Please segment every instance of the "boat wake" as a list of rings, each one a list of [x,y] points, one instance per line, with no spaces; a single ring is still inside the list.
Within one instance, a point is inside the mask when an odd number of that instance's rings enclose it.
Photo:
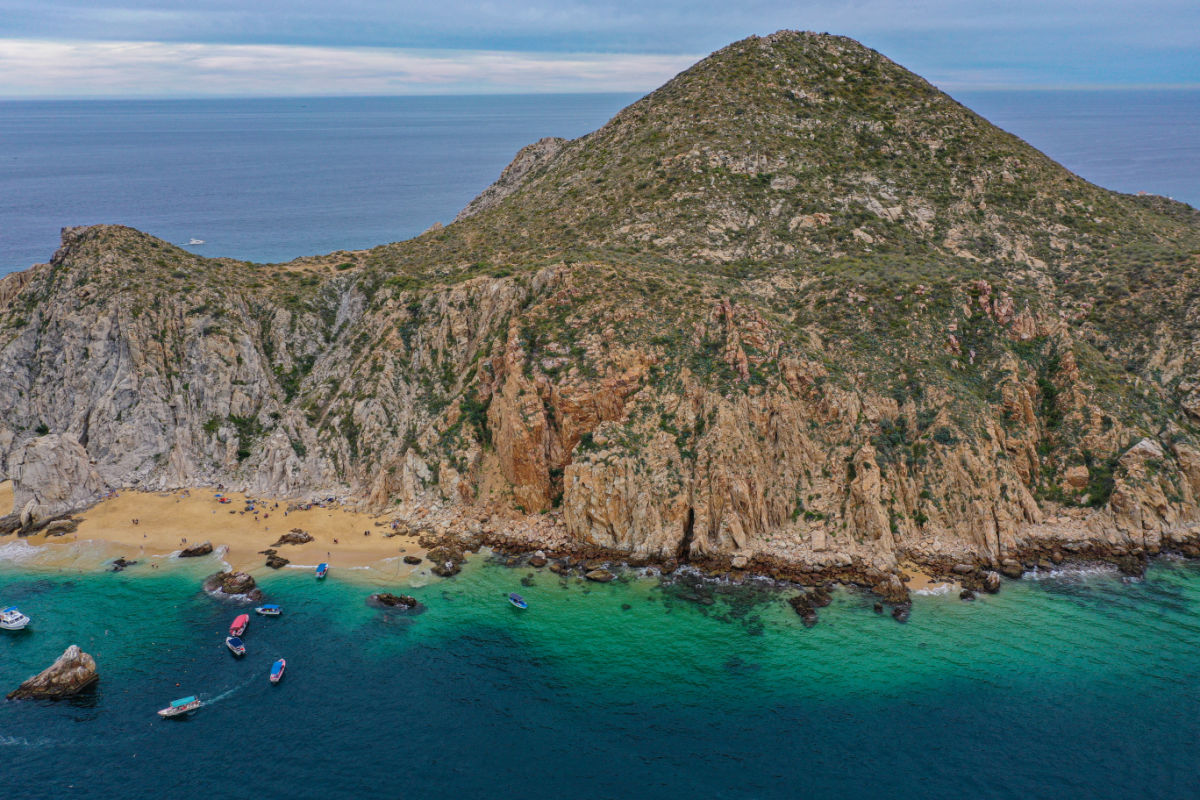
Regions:
[[[210,699],[204,700],[204,705],[211,705],[228,698],[251,683],[253,679],[252,677],[239,684],[226,690],[215,696]]]
[[[53,740],[43,737],[32,741],[23,737],[12,736],[8,736],[0,734],[0,746],[29,747],[44,747],[53,744]]]

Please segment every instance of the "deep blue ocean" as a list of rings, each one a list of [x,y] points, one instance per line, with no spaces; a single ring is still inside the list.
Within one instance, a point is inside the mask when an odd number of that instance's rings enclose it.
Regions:
[[[194,252],[270,263],[340,249],[357,249],[412,237],[438,221],[446,223],[477,193],[496,178],[519,148],[544,136],[576,137],[597,128],[637,96],[604,94],[470,97],[229,100],[0,102],[0,274],[48,260],[57,247],[61,227],[97,223],[124,223],[178,244],[204,239]],[[1126,192],[1148,191],[1200,205],[1200,90],[958,93],[959,100],[1097,184]]]

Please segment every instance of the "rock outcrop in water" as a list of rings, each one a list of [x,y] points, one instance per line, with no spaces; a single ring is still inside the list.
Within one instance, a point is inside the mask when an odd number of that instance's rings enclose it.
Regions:
[[[247,573],[238,571],[225,571],[216,573],[205,579],[203,586],[204,590],[213,595],[223,595],[228,597],[253,601],[260,601],[263,597],[263,593],[256,585],[254,578]]]
[[[70,645],[53,664],[39,674],[28,679],[7,695],[7,699],[60,699],[74,695],[98,680],[99,676],[92,656],[84,652],[76,645]]]
[[[39,515],[87,502],[105,487],[163,488],[212,483],[273,496],[336,496],[396,513],[416,528],[433,508],[456,530],[487,523],[488,541],[555,550],[596,550],[666,563],[706,562],[821,581],[853,575],[899,604],[908,593],[896,577],[903,560],[952,576],[954,564],[1011,575],[1050,555],[1126,559],[1130,570],[1164,547],[1200,554],[1200,216],[1183,203],[1111,193],[1082,180],[879,54],[842,37],[783,32],[735,43],[693,67],[580,140],[545,140],[527,151],[455,223],[406,242],[272,266],[200,258],[127,227],[68,228],[52,261],[0,284],[0,467]],[[435,571],[456,572],[459,563],[431,555]]]

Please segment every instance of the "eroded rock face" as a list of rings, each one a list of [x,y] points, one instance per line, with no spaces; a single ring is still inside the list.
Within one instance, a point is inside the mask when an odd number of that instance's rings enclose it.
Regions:
[[[75,437],[68,434],[51,434],[28,440],[13,456],[9,467],[14,483],[15,507],[24,528],[34,527],[47,520],[85,507],[96,501],[107,487],[104,482],[90,464],[88,454]]]
[[[431,571],[441,577],[450,577],[457,574],[461,571],[461,565],[465,558],[464,553],[458,549],[447,545],[430,549],[425,558],[431,563]]]
[[[71,696],[97,681],[99,677],[95,662],[92,656],[84,652],[76,645],[70,645],[54,663],[42,672],[22,683],[18,688],[7,695],[8,699],[59,699]]]

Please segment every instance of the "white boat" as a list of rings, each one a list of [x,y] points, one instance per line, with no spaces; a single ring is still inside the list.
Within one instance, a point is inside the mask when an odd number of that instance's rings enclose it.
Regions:
[[[234,636],[226,637],[226,644],[230,651],[236,656],[242,656],[246,654],[246,649],[242,640],[238,637]]]
[[[281,615],[282,610],[280,606],[276,604],[266,604],[255,609],[257,614],[265,616],[277,616]]]
[[[30,618],[22,613],[14,606],[10,606],[0,611],[0,628],[7,630],[22,630],[29,624]]]
[[[157,712],[160,717],[169,718],[182,716],[188,714],[197,709],[202,705],[202,701],[194,696],[190,696],[172,701],[168,707],[160,710]]]
[[[187,244],[193,246],[197,245],[201,245],[205,244],[205,240],[200,239],[196,238],[191,238]]]

